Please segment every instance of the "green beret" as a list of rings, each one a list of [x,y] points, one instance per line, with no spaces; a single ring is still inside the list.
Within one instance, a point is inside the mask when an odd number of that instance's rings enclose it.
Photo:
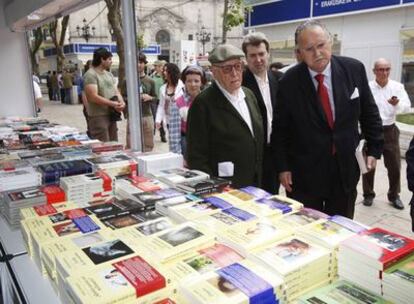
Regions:
[[[211,64],[215,64],[224,62],[233,59],[237,59],[244,58],[245,56],[242,50],[232,45],[228,44],[221,44],[223,45],[218,45],[210,54],[208,60],[209,60]]]

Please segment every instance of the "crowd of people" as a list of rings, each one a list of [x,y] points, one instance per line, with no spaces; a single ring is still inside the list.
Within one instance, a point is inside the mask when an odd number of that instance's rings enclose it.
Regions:
[[[356,59],[332,55],[332,36],[323,24],[315,20],[308,20],[297,27],[295,34],[295,52],[297,63],[282,74],[279,64],[270,64],[269,43],[264,34],[256,32],[245,37],[240,49],[228,44],[219,45],[209,55],[213,82],[207,82],[206,72],[199,66],[188,66],[181,72],[176,64],[159,61],[154,62],[154,71],[150,78],[146,73],[147,60],[144,54],[139,54],[137,62],[141,107],[144,151],[151,151],[154,146],[154,136],[159,130],[162,142],[168,141],[170,151],[183,154],[188,168],[201,170],[213,176],[230,179],[235,187],[254,185],[277,194],[281,184],[288,196],[302,202],[307,206],[331,215],[336,213],[353,219],[360,169],[354,153],[361,139],[365,140],[366,165],[369,172],[363,176],[364,205],[370,207],[374,201],[374,177],[377,160],[383,155],[389,178],[388,199],[394,208],[403,209],[404,205],[400,198],[400,172],[399,131],[395,123],[396,114],[408,110],[411,104],[403,85],[389,78],[391,67],[389,60],[381,58],[376,61],[373,68],[375,79],[369,82],[364,65]],[[128,119],[127,106],[128,99],[125,81],[117,87],[113,76],[109,71],[112,61],[112,53],[102,48],[95,50],[91,66],[84,75],[82,82],[83,98],[90,137],[106,141],[117,140],[117,123],[121,113]],[[56,98],[56,80],[51,81],[51,99]],[[414,172],[414,156],[407,159],[408,169]],[[414,155],[414,146],[408,151]]]

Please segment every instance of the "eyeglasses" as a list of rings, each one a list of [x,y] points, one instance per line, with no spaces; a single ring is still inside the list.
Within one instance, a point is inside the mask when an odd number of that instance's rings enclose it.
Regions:
[[[388,72],[392,69],[390,68],[376,68],[375,71],[382,72]]]
[[[244,64],[240,62],[233,65],[213,65],[220,68],[221,68],[225,74],[230,74],[233,70],[233,69],[237,72],[241,72],[243,68]]]

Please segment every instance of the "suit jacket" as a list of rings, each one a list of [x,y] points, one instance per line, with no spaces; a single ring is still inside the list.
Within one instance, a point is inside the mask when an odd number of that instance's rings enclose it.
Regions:
[[[271,126],[268,126],[267,115],[267,111],[264,100],[254,74],[247,68],[243,74],[243,80],[242,85],[252,90],[257,100],[260,110],[262,117],[263,126],[264,132],[264,143],[267,144],[267,133],[268,127],[271,128]],[[278,80],[271,71],[267,71],[269,83],[272,108],[274,109],[276,105],[276,101],[278,84]]]
[[[292,171],[293,188],[309,194],[324,195],[329,194],[330,165],[332,161],[332,145],[335,145],[337,162],[339,166],[340,176],[345,191],[355,190],[359,177],[359,169],[355,156],[355,150],[360,140],[359,123],[362,134],[367,141],[368,155],[379,158],[382,152],[383,140],[382,125],[378,110],[369,87],[365,70],[362,63],[352,58],[331,56],[332,84],[335,109],[335,121],[333,131],[329,126],[307,67],[305,63],[301,63],[288,70],[280,81],[272,135],[272,147],[274,151],[276,168],[279,172]]]
[[[408,189],[412,192],[414,193],[414,143],[414,138],[413,138],[410,143],[409,148],[406,153],[407,170],[406,171],[407,175]],[[412,223],[412,230],[414,233],[414,194],[413,195],[410,201],[410,212]]]
[[[240,114],[226,98],[215,83],[214,83],[196,97],[189,111],[187,123],[187,158],[190,169],[197,169],[208,173],[213,176],[219,176],[218,171],[219,164],[223,162],[232,162],[234,165],[234,174],[231,178],[232,184],[238,187],[250,185],[260,185],[263,143],[263,131],[260,111],[254,94],[248,89],[243,87],[246,102],[250,113],[254,135],[253,136],[248,126]]]

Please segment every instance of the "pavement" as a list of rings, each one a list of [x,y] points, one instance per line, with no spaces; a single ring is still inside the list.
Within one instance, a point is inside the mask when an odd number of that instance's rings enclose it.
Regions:
[[[373,206],[367,207],[362,204],[362,183],[361,178],[358,187],[358,195],[356,205],[355,220],[372,227],[380,227],[409,237],[414,238],[414,234],[411,230],[411,221],[408,204],[412,196],[407,187],[406,172],[406,164],[405,159],[402,159],[401,180],[401,198],[406,208],[403,210],[397,210],[390,205],[387,199],[388,183],[387,172],[381,159],[377,165],[377,169],[375,179],[375,189],[376,195]],[[86,131],[86,126],[85,119],[82,112],[82,105],[68,105],[53,101],[45,100],[42,111],[39,116],[53,122],[75,127],[82,131]],[[119,142],[125,143],[126,133],[126,121],[124,120],[118,123]],[[158,132],[155,138],[155,151],[168,152],[168,144],[161,142]]]

